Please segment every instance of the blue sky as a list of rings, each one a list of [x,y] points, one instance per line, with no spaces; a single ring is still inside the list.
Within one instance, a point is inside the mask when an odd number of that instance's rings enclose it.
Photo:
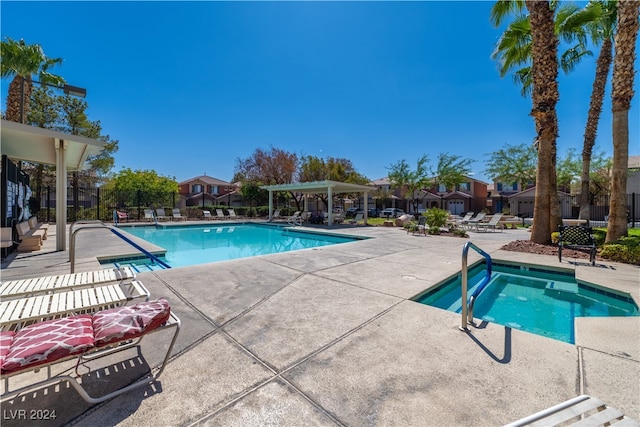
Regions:
[[[122,168],[151,169],[181,181],[203,174],[230,181],[238,158],[248,158],[256,149],[275,147],[302,155],[349,158],[359,172],[374,180],[387,175],[389,165],[405,158],[414,168],[416,159],[426,153],[434,166],[440,152],[475,159],[473,167],[476,178],[489,180],[484,171],[488,154],[504,146],[531,142],[535,135],[530,99],[522,97],[510,77],[499,78],[496,63],[489,58],[501,33],[488,22],[492,1],[367,2],[1,2],[1,35],[41,44],[47,56],[64,58],[63,64],[53,70],[73,85],[87,88],[88,118],[101,121],[104,133],[119,141],[115,172]],[[587,59],[570,77],[560,76],[558,153],[562,157],[571,146],[580,154],[596,58]],[[607,93],[595,149],[612,155],[610,91]],[[630,115],[630,155],[640,154],[638,96],[634,98]],[[2,81],[2,110],[6,108],[7,79]],[[634,88],[639,91],[637,74]]]

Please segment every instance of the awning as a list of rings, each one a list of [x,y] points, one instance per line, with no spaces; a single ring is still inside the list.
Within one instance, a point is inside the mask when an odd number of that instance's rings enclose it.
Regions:
[[[27,161],[39,164],[56,165],[56,192],[57,206],[66,206],[67,194],[67,171],[81,170],[89,167],[86,163],[87,159],[100,153],[104,148],[106,142],[79,136],[71,135],[47,129],[31,126],[9,121],[1,120],[1,153],[14,160]],[[66,250],[66,224],[67,220],[66,209],[56,209],[56,249],[60,251]]]
[[[364,206],[365,224],[367,219],[367,196],[369,192],[376,191],[376,187],[372,186],[347,183],[328,180],[323,181],[319,181],[261,186],[260,188],[265,189],[269,191],[269,220],[272,220],[273,204],[273,191],[283,191],[296,192],[306,194],[328,194],[328,224],[333,225],[332,198],[333,195],[339,193],[364,193]]]

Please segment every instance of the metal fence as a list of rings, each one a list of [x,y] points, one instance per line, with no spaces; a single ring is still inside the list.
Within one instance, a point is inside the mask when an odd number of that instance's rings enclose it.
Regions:
[[[69,187],[67,195],[67,215],[69,222],[80,220],[98,220],[111,221],[115,209],[126,211],[131,219],[144,219],[144,209],[166,208],[186,208],[188,216],[201,216],[202,209],[225,206],[226,199],[218,204],[213,200],[193,206],[187,206],[187,199],[176,192],[146,191],[126,191],[108,190],[100,188],[77,188]],[[38,195],[34,193],[31,209],[41,221],[51,221],[55,218],[56,200],[54,187],[46,187]],[[510,214],[526,218],[533,218],[534,197],[510,197],[495,203],[494,209],[499,212],[504,212],[508,209]],[[599,222],[604,221],[609,213],[609,196],[602,196],[591,200],[591,220]],[[579,197],[571,194],[560,198],[562,217],[567,218],[579,218]],[[630,223],[636,224],[640,222],[640,194],[632,193],[627,195],[628,217]],[[257,209],[255,202],[234,198],[233,207],[245,206],[251,209]],[[195,212],[189,215],[191,209]]]

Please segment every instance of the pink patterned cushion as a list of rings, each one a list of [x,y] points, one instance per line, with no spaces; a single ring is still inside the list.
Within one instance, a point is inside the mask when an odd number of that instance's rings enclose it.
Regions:
[[[114,342],[138,337],[158,327],[166,322],[170,315],[170,307],[168,302],[164,299],[141,303],[131,306],[124,306],[101,311],[97,313],[93,316],[93,322],[95,345],[98,347]]]
[[[93,347],[94,340],[91,315],[78,315],[65,318],[50,320],[30,325],[18,331],[14,337],[2,367],[2,374],[33,367],[42,364],[52,362],[70,355],[78,354]]]
[[[4,365],[4,361],[9,352],[11,344],[15,335],[15,331],[0,331],[0,371]]]

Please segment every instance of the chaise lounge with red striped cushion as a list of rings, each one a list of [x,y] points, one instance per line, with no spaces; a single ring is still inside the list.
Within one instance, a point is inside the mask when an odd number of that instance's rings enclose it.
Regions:
[[[153,382],[160,376],[168,361],[180,328],[180,320],[171,310],[168,302],[164,298],[128,306],[123,306],[101,311],[94,314],[83,314],[49,320],[32,324],[16,331],[0,331],[0,373],[5,383],[2,400],[12,397],[31,389],[64,381],[68,381],[76,389],[83,399],[90,403],[98,403],[133,389]],[[97,359],[138,345],[145,335],[174,326],[175,331],[162,363],[156,373],[150,372],[138,381],[100,397],[91,397],[83,387],[77,377],[69,375],[51,375],[51,366],[77,357],[78,361],[76,368],[84,361]],[[47,378],[12,391],[9,387],[9,378],[32,370],[36,371],[47,366]]]

